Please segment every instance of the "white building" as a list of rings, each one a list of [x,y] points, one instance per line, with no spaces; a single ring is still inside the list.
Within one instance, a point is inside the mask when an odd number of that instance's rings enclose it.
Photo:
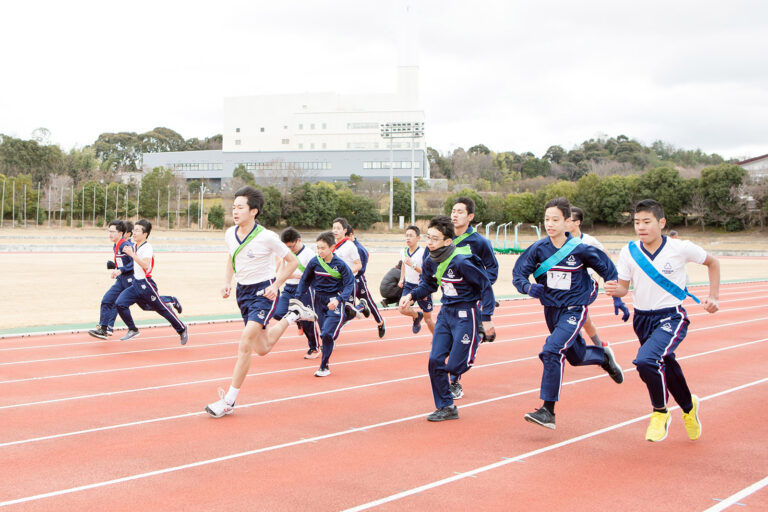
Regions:
[[[396,93],[373,95],[343,95],[332,93],[312,93],[224,98],[224,117],[223,152],[269,151],[302,151],[323,150],[336,151],[389,149],[389,141],[382,139],[380,125],[387,123],[424,123],[424,112],[418,107],[418,68],[402,66],[398,68],[398,85]],[[393,141],[394,149],[425,148],[423,140],[398,139]]]
[[[746,170],[751,178],[756,179],[768,178],[768,154],[742,161],[737,164]]]

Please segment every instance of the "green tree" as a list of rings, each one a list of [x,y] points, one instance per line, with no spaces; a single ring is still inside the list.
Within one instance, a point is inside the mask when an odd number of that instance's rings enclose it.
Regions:
[[[141,167],[142,155],[142,144],[138,134],[134,132],[121,132],[117,133],[101,133],[92,147],[96,156],[102,163],[103,169],[112,172],[123,170],[130,171],[136,171]]]
[[[233,171],[233,178],[239,178],[248,185],[255,185],[255,178],[253,173],[249,172],[244,164],[239,164]]]
[[[262,187],[257,185],[256,188],[262,190],[265,196],[265,202],[264,211],[260,213],[258,217],[259,223],[268,226],[278,226],[280,222],[282,213],[282,195],[276,187],[272,186]]]
[[[338,216],[346,218],[355,229],[368,229],[376,222],[381,221],[381,215],[378,210],[376,203],[370,199],[356,194],[349,189],[339,191],[337,195],[338,201]]]
[[[333,185],[323,182],[312,184],[306,182],[292,188],[283,202],[283,217],[289,225],[300,227],[317,227],[323,229],[330,229],[338,207],[338,200],[337,193]]]
[[[562,180],[552,183],[544,187],[539,193],[543,195],[543,204],[550,200],[557,197],[565,197],[573,204],[575,201],[578,194],[578,188],[577,184],[569,181],[563,181]]]
[[[140,202],[139,207],[141,216],[151,218],[167,212],[168,205],[167,192],[171,188],[171,184],[174,180],[174,175],[173,171],[161,167],[157,167],[143,176],[140,191]],[[160,211],[158,211],[158,199],[159,197]]]
[[[352,173],[354,174],[350,174],[348,183],[347,184],[350,190],[357,192],[363,180],[362,176]]]
[[[401,215],[405,217],[405,219],[410,219],[411,207],[411,198],[410,183],[407,184],[401,181],[397,178],[393,178],[393,216],[397,217]]]
[[[224,209],[221,204],[214,204],[209,208],[208,213],[208,222],[217,229],[224,229],[224,218],[225,214]]]
[[[543,159],[547,160],[552,163],[560,163],[564,160],[566,156],[566,152],[560,145],[554,145],[549,147],[545,154],[543,155]]]
[[[600,180],[598,193],[600,202],[596,217],[605,222],[612,225],[617,225],[627,221],[631,218],[626,214],[631,211],[633,198],[635,194],[636,186],[636,178],[633,176],[626,176],[612,175],[604,178]]]
[[[708,208],[707,219],[711,222],[716,222],[726,227],[733,216],[733,203],[732,194],[735,188],[741,186],[748,172],[736,164],[720,164],[703,169],[698,184],[698,191],[702,196]],[[733,222],[730,226],[737,226]]]
[[[511,194],[506,197],[504,204],[506,215],[506,221],[511,222],[536,223],[540,221],[542,214],[539,210],[536,199],[533,193],[529,192],[515,194]]]
[[[489,155],[491,154],[491,150],[486,146],[482,144],[477,144],[477,145],[470,147],[468,151],[466,151],[470,154],[476,155],[478,154]]]
[[[551,169],[551,165],[549,161],[533,157],[529,157],[522,163],[521,172],[523,177],[545,176],[549,174]]]
[[[666,166],[652,169],[639,176],[637,180],[637,188],[634,199],[638,200],[648,198],[656,199],[663,206],[668,223],[677,224],[683,221],[682,210],[690,201],[691,190],[677,170]]]

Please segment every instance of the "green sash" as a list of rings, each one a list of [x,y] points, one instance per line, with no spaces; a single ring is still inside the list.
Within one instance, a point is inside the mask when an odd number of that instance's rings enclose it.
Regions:
[[[437,270],[435,277],[439,286],[442,286],[442,278],[443,274],[452,260],[456,255],[471,255],[471,249],[467,246],[463,247],[456,247],[452,254],[445,260],[438,265]]]
[[[305,271],[305,267],[301,262],[296,254],[291,251],[291,252],[297,260],[298,262],[298,268],[302,273]]]
[[[582,243],[582,239],[578,237],[571,237],[563,246],[540,265],[534,273],[534,279],[545,273],[554,266],[569,255],[576,247]]]
[[[467,231],[453,240],[454,245],[458,246],[458,244],[462,242],[464,240],[469,236],[477,232],[475,231],[469,231],[473,228],[469,227]]]
[[[337,279],[341,279],[342,275],[337,271],[333,269],[318,255],[316,257],[319,263],[326,271],[328,273],[334,278]]]
[[[257,225],[243,242],[239,246],[235,251],[232,256],[232,269],[236,274],[235,259],[236,257],[242,249],[260,233],[265,229],[262,225]]]

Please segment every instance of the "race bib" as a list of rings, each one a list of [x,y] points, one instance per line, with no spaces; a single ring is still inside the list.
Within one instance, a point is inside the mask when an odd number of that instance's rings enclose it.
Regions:
[[[458,296],[458,294],[453,284],[447,282],[443,282],[443,287],[442,285],[444,295],[453,297]]]
[[[561,290],[570,290],[571,286],[571,272],[555,271],[549,270],[551,271],[547,271],[547,285],[549,288]]]

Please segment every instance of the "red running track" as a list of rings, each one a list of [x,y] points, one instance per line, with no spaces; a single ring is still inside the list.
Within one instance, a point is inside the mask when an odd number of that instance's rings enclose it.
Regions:
[[[590,310],[604,340],[610,340],[627,380],[617,386],[600,369],[568,367],[558,412],[556,432],[524,422],[523,414],[537,407],[541,365],[537,356],[547,332],[537,300],[505,301],[494,317],[499,340],[480,346],[475,367],[463,377],[465,397],[458,401],[460,420],[433,424],[424,419],[434,408],[425,366],[431,340],[427,329],[413,336],[408,318],[386,311],[387,337],[378,341],[373,321],[354,321],[344,329],[331,360],[332,375],[322,379],[312,376],[318,361],[304,361],[305,341],[292,328],[267,357],[255,358],[233,415],[214,421],[202,409],[216,398],[216,387],[228,387],[241,325],[237,323],[192,326],[190,344],[181,348],[171,328],[144,329],[140,338],[127,342],[95,342],[85,334],[0,339],[0,507],[16,510],[344,510],[423,510],[431,508],[458,510],[646,510],[658,501],[679,510],[706,510],[713,507],[768,511],[768,428],[763,410],[768,400],[768,309],[764,304],[768,282],[723,286],[718,314],[708,315],[698,305],[686,305],[692,322],[687,336],[677,353],[693,391],[701,397],[702,439],[689,442],[675,409],[668,439],[654,445],[643,440],[650,406],[646,390],[631,364],[638,347],[630,326],[615,318],[610,300],[602,295]]]

